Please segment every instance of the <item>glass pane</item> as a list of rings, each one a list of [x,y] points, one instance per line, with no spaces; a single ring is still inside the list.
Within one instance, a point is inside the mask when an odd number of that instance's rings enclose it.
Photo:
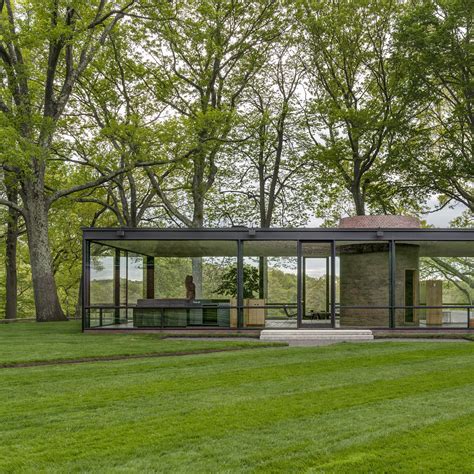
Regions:
[[[136,305],[138,300],[144,298],[145,294],[145,288],[144,284],[146,267],[145,262],[145,257],[139,254],[128,252],[127,266],[128,304],[130,306]]]
[[[108,242],[121,248],[126,256],[126,269],[125,274],[121,265],[121,281],[125,275],[126,291],[126,299],[129,309],[129,319],[136,327],[185,327],[202,326],[237,327],[236,297],[237,293],[237,245],[235,241],[131,241],[125,240]]]
[[[303,310],[302,327],[331,327],[330,308],[330,294],[331,244],[322,242],[304,242],[302,245],[302,277],[303,299]]]
[[[119,308],[120,303],[123,297],[122,292],[123,291],[120,279],[122,275],[120,264],[123,257],[117,258],[117,250],[108,246],[95,243],[91,243],[90,249],[89,276],[89,305],[95,307],[88,310],[89,320],[90,327],[97,327],[126,322],[126,311]]]
[[[120,251],[120,270],[119,268],[120,274],[120,306],[127,306],[127,288],[128,290],[127,281],[127,252],[123,251]]]
[[[296,328],[297,324],[297,245],[295,241],[249,241],[244,243],[244,327]]]
[[[437,328],[442,327],[465,328],[474,323],[469,322],[474,296],[474,246],[473,242],[452,241],[448,242],[434,241],[429,242],[418,241],[414,242],[396,242],[396,327],[414,327]]]
[[[114,262],[115,250],[109,247],[103,246],[98,244],[92,243],[90,249],[90,294],[89,299],[90,305],[108,305],[110,306],[114,304]]]

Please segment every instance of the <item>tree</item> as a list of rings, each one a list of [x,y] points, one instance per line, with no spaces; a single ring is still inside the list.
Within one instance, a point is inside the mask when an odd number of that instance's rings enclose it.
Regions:
[[[61,150],[67,161],[71,162],[70,156],[76,157],[79,161],[101,175],[106,176],[115,168],[123,169],[132,164],[147,160],[152,156],[166,158],[159,122],[162,113],[166,106],[150,98],[142,100],[147,93],[146,75],[141,64],[141,52],[134,48],[135,44],[130,35],[130,26],[125,24],[116,27],[110,34],[108,43],[100,50],[92,64],[92,68],[83,75],[71,99],[71,106],[76,112],[77,120],[70,122],[67,132],[74,142],[69,144],[70,150]],[[150,212],[156,193],[143,169],[129,169],[124,173],[116,176],[99,188],[93,188],[78,196],[77,201],[94,203],[102,207],[106,213],[112,213],[117,223],[121,226],[134,228],[139,226],[142,222],[155,221],[156,216]]]
[[[393,46],[393,33],[400,7],[400,3],[389,0],[366,1],[358,0],[354,2],[302,2],[298,14],[302,30],[300,41],[307,74],[307,90],[309,95],[306,117],[307,128],[313,145],[308,155],[317,165],[322,176],[316,186],[321,194],[334,193],[334,183],[351,195],[355,215],[364,215],[368,210],[387,213],[399,210],[401,199],[404,208],[414,205],[410,188],[400,181],[397,174],[397,155],[394,144],[409,137],[409,130],[406,126],[407,118],[416,112],[417,103],[412,102],[403,94],[405,85],[403,76],[398,73]]]
[[[306,202],[304,192],[306,175],[310,170],[306,161],[302,159],[304,152],[299,145],[301,137],[297,91],[301,85],[302,69],[295,56],[294,47],[288,42],[283,45],[279,43],[274,46],[266,64],[252,82],[244,95],[239,111],[239,122],[236,126],[232,136],[233,140],[225,152],[232,159],[222,166],[221,192],[224,196],[222,204],[227,215],[234,214],[234,218],[242,214],[237,206],[244,207],[255,212],[245,214],[245,224],[255,224],[262,228],[268,228],[274,225],[285,226],[304,222],[306,218],[304,207]],[[224,198],[230,193],[230,202]],[[232,206],[228,211],[225,206]]]
[[[259,272],[256,267],[247,264],[243,266],[243,298],[254,298],[254,293],[259,291]],[[221,295],[226,295],[234,297],[237,297],[237,267],[233,265],[221,275],[221,282],[214,292]]]
[[[1,160],[3,169],[14,176],[18,185],[21,203],[1,198],[0,203],[19,213],[24,219],[27,232],[37,318],[39,321],[65,319],[58,299],[48,234],[48,212],[53,203],[64,196],[102,183],[115,176],[115,172],[108,176],[65,189],[51,186],[61,180],[51,180],[51,151],[73,89],[116,24],[122,19],[135,0],[128,1],[120,5],[105,0],[98,2],[76,2],[73,7],[68,3],[57,0],[46,2],[36,0],[27,4],[3,0],[0,4],[0,105]]]
[[[20,217],[20,213],[12,207],[8,207],[8,214],[6,220],[6,234],[5,239],[6,243],[5,258],[5,319],[16,319],[17,315],[18,284],[17,271],[17,251]],[[15,178],[11,173],[4,171],[3,184],[5,189],[4,190],[7,200],[18,206],[18,190]]]
[[[211,1],[193,1],[169,3],[168,9],[163,8],[150,24],[150,35],[147,49],[153,60],[148,66],[154,77],[154,89],[158,99],[169,106],[175,120],[181,124],[182,136],[177,129],[177,139],[186,141],[187,149],[185,156],[191,165],[187,187],[191,196],[192,209],[189,214],[181,212],[170,204],[150,169],[150,177],[158,194],[173,215],[188,227],[203,227],[205,220],[205,196],[214,184],[218,170],[217,157],[231,130],[237,105],[242,94],[251,79],[261,66],[270,44],[279,34],[276,12],[278,3],[274,0],[249,0],[238,3],[227,0]]]
[[[410,80],[410,97],[425,104],[424,115],[412,118],[419,131],[417,147],[406,147],[405,154],[409,159],[405,162],[406,178],[426,192],[441,195],[442,204],[447,205],[452,202],[463,203],[473,214],[474,208],[474,78],[473,70],[474,52],[472,45],[472,30],[474,14],[474,2],[467,0],[429,0],[411,2],[399,25],[397,40],[403,61],[403,72]]]
[[[275,0],[248,0],[241,2],[229,0],[187,0],[168,3],[155,14],[149,13],[147,52],[152,60],[146,65],[153,76],[153,91],[159,101],[168,105],[170,109],[170,121],[175,132],[173,151],[180,154],[176,157],[189,163],[185,169],[178,167],[180,188],[184,190],[180,200],[185,206],[175,204],[163,187],[163,176],[158,176],[152,168],[147,170],[151,182],[158,196],[171,216],[186,227],[201,228],[205,223],[205,200],[216,181],[219,155],[234,124],[235,112],[243,91],[248,87],[249,82],[262,65],[271,42],[278,36],[281,19],[277,15],[279,2]],[[202,260],[196,257],[193,261],[193,273],[197,297],[201,294]],[[173,178],[168,171],[166,177],[168,184]]]
[[[298,89],[301,85],[303,70],[297,58],[290,29],[285,35],[285,39],[276,43],[270,52],[265,65],[253,79],[243,97],[239,112],[239,122],[234,131],[232,142],[224,152],[233,158],[222,166],[220,189],[221,196],[213,212],[225,218],[230,215],[232,224],[237,219],[246,224],[255,224],[261,228],[269,228],[275,225],[282,227],[306,223],[308,198],[305,194],[305,183],[311,170],[307,163],[303,158],[304,153],[300,147],[301,139],[301,126],[299,119],[297,95]],[[265,298],[268,292],[268,266],[266,257],[259,257],[260,298]]]
[[[445,280],[454,285],[462,296],[465,304],[472,305],[474,300],[474,261],[472,257],[430,257],[422,260],[422,272],[426,278],[435,278]]]

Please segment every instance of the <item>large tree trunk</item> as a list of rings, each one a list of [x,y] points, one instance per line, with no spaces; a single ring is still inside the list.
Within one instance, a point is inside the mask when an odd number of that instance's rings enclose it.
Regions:
[[[365,215],[365,199],[361,190],[359,186],[354,186],[352,192],[353,197],[355,206],[356,214],[357,216],[361,216]]]
[[[203,184],[204,162],[198,161],[199,165],[195,163],[195,173],[193,183],[193,215],[192,228],[202,228],[204,224],[204,201]],[[202,257],[192,257],[192,274],[195,287],[196,299],[201,299],[203,296],[203,261]]]
[[[259,259],[259,298],[267,300],[268,298],[268,257],[260,256]],[[260,190],[261,202],[263,202],[263,207],[261,204],[260,211],[260,226],[265,229],[270,228],[272,219],[272,210],[268,210],[268,213],[265,207],[265,196],[264,183],[262,180],[260,183]],[[272,199],[273,195],[269,197]]]
[[[7,225],[5,265],[6,271],[6,292],[5,315],[5,319],[16,319],[17,315],[17,249],[18,229],[19,213],[15,210],[9,207],[9,212]],[[10,202],[17,203],[17,191],[14,189],[7,189],[7,196]]]
[[[195,289],[196,299],[201,299],[203,296],[203,261],[202,257],[192,257],[192,271],[193,281],[195,285]],[[199,202],[194,204],[194,211],[193,228],[203,228],[203,199],[201,196]]]
[[[82,308],[83,288],[83,276],[81,272],[80,282],[79,283],[78,296],[76,304],[75,313],[75,319],[81,319],[83,315],[82,312]]]
[[[193,281],[195,285],[195,295],[196,299],[201,299],[203,294],[202,292],[203,274],[203,262],[202,257],[192,257],[192,271]]]
[[[36,312],[36,317],[37,321],[51,321],[66,320],[59,301],[54,275],[48,233],[48,204],[43,192],[33,183],[26,183],[23,189],[23,197],[25,208],[25,217],[27,232]]]

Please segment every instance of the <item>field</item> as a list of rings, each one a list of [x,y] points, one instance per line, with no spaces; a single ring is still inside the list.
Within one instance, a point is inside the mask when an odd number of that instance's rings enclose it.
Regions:
[[[248,348],[263,345],[258,341],[215,341],[166,339],[159,334],[82,334],[79,322],[46,323],[39,324],[31,323],[21,323],[0,325],[0,367],[38,362],[91,359],[126,356],[170,354],[180,352],[186,352]],[[265,346],[276,345],[266,343]]]
[[[363,344],[340,344],[323,347],[254,347],[259,343],[167,340],[145,335],[81,335],[75,323],[0,325],[0,359],[3,365],[52,359],[131,354],[218,349],[240,349],[234,351],[164,357],[0,369],[0,472],[232,472],[267,471],[383,472],[432,470],[443,472],[474,472],[472,449],[474,441],[474,344],[470,342],[383,342]]]

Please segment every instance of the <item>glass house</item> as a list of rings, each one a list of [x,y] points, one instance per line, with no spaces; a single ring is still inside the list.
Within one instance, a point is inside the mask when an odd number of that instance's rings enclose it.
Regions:
[[[368,328],[372,329],[409,328],[474,328],[474,229],[425,229],[387,218],[397,216],[384,216],[382,222],[365,218],[361,225],[357,218],[335,229],[258,229],[239,227],[220,229],[164,229],[88,228],[83,230],[83,270],[82,299],[83,329],[152,329],[162,331],[177,330],[258,331],[264,328]]]

